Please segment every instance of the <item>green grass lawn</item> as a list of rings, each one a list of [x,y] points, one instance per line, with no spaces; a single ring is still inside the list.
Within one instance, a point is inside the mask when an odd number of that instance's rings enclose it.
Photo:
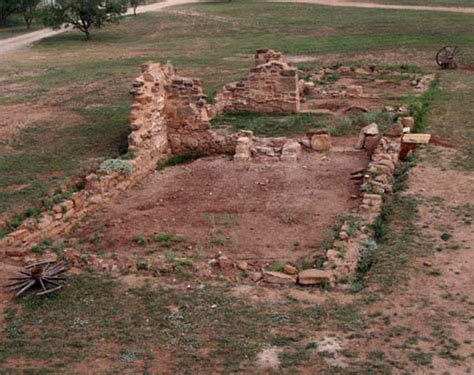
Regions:
[[[80,32],[70,32],[44,40],[33,47],[34,59],[25,51],[11,55],[0,68],[3,89],[0,93],[0,104],[6,112],[16,104],[27,103],[30,108],[67,111],[74,115],[75,120],[42,119],[23,131],[12,141],[0,146],[0,211],[26,208],[64,180],[79,174],[94,162],[103,158],[114,156],[124,151],[124,140],[128,131],[128,89],[133,78],[139,74],[141,62],[151,60],[164,62],[170,59],[182,74],[203,78],[207,94],[212,94],[225,83],[244,77],[252,63],[251,56],[257,48],[268,47],[295,55],[310,55],[319,57],[322,63],[335,61],[392,64],[416,62],[429,68],[433,66],[433,53],[443,44],[456,43],[464,50],[463,63],[474,64],[474,35],[468,31],[472,21],[472,15],[438,13],[335,8],[298,4],[271,4],[247,1],[207,3],[170,9],[164,13],[153,13],[125,18],[121,23],[93,33],[93,40],[85,43]],[[26,189],[12,191],[9,187],[28,184]],[[458,71],[460,79],[471,73]],[[182,13],[190,10],[198,15],[190,16]],[[449,95],[444,104],[449,107],[451,102]],[[463,96],[461,102],[469,100]]]
[[[350,2],[368,2],[384,4],[401,5],[413,5],[434,6],[438,6],[461,7],[473,7],[474,5],[471,0],[344,0]]]

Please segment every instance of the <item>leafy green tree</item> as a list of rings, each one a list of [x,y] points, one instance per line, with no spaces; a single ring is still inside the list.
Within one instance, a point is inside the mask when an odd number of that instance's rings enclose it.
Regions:
[[[19,10],[23,15],[26,25],[28,29],[30,28],[33,20],[36,15],[38,6],[41,1],[42,0],[19,0],[20,4],[19,6]]]
[[[9,17],[19,9],[19,4],[18,0],[0,0],[0,26],[4,26],[6,23]]]
[[[85,34],[86,40],[89,40],[92,27],[100,28],[107,23],[117,21],[122,14],[126,13],[128,6],[128,0],[56,0],[55,4],[50,6],[45,9],[43,17],[43,21],[45,25],[54,29],[58,29],[62,26],[67,27],[72,27],[79,30]]]

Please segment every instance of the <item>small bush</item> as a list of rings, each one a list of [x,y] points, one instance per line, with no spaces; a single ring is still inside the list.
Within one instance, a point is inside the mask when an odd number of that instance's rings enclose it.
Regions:
[[[452,236],[448,233],[444,232],[446,233],[442,233],[441,238],[444,241],[449,241],[447,240],[451,239]]]
[[[184,242],[186,240],[184,236],[183,236],[168,232],[162,232],[154,237],[155,242],[159,242],[159,243],[167,245]]]
[[[411,115],[415,121],[415,125],[412,129],[414,133],[419,133],[424,131],[427,127],[427,120],[431,104],[437,91],[438,81],[437,79],[432,82],[430,86],[421,96],[417,97],[412,95],[407,98],[409,110]]]
[[[278,262],[270,266],[269,270],[271,271],[278,272],[283,272],[283,270],[285,266],[287,263],[285,262]]]
[[[143,270],[148,270],[149,268],[149,264],[147,260],[145,259],[137,259],[136,262],[136,268],[138,271]]]
[[[397,116],[389,112],[383,111],[370,111],[362,114],[362,120],[364,127],[372,123],[377,123],[380,133],[386,132],[394,122]]]
[[[359,277],[366,274],[369,270],[373,263],[374,259],[374,253],[378,246],[376,242],[372,240],[368,240],[362,244],[362,247],[360,251],[358,262],[357,266],[356,271]]]
[[[133,242],[138,245],[141,246],[145,246],[149,242],[147,238],[146,238],[142,236],[138,235],[134,237]]]
[[[43,254],[47,249],[53,245],[53,241],[49,238],[45,239],[38,245],[31,248],[31,252],[35,253],[36,254]]]
[[[217,246],[225,246],[228,241],[229,243],[229,238],[222,235],[220,231],[216,231],[216,232],[211,233],[211,243]]]
[[[130,174],[133,170],[133,165],[129,162],[127,160],[117,159],[110,159],[103,161],[100,165],[100,169],[109,172],[120,172],[126,175]]]
[[[123,160],[130,160],[135,158],[136,156],[136,154],[132,151],[126,151],[128,152],[124,154],[119,157]]]

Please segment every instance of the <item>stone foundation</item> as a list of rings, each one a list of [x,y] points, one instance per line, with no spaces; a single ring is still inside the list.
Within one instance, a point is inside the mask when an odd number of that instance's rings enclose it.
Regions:
[[[281,138],[258,138],[250,131],[242,131],[236,134],[218,134],[211,129],[210,117],[212,113],[251,111],[258,112],[298,112],[300,108],[300,88],[297,69],[286,63],[280,53],[270,50],[259,50],[255,57],[256,67],[252,69],[248,78],[240,82],[227,85],[216,96],[214,109],[208,105],[199,80],[178,76],[171,64],[143,63],[141,75],[134,81],[131,91],[133,98],[130,117],[131,132],[128,138],[129,150],[134,155],[131,160],[113,159],[104,161],[99,168],[85,177],[83,190],[71,194],[67,199],[44,212],[37,218],[28,218],[13,232],[0,242],[0,252],[20,261],[24,260],[30,248],[47,238],[54,239],[71,228],[81,219],[145,178],[155,170],[157,163],[166,162],[172,155],[189,154],[234,154],[234,161],[245,162],[254,159],[272,159],[289,162],[298,161],[304,148],[327,153],[331,148],[331,139],[326,129],[315,129],[299,140]],[[364,148],[372,159],[361,176],[363,180],[361,202],[356,218],[361,224],[354,234],[348,223],[343,223],[338,238],[334,243],[334,248],[328,251],[324,271],[310,270],[303,275],[283,278],[285,283],[302,280],[301,284],[308,285],[333,282],[355,274],[361,253],[361,246],[371,235],[369,226],[380,216],[384,195],[392,192],[392,179],[400,154],[401,138],[405,127],[413,126],[413,119],[405,116],[383,136],[379,135],[377,124],[371,124],[363,129],[356,148]],[[425,140],[407,138],[405,143],[414,142],[420,143]],[[274,280],[279,275],[272,273],[264,277]],[[356,88],[351,88],[355,96],[362,93]]]
[[[358,263],[362,255],[362,250],[367,244],[373,234],[370,227],[381,215],[384,196],[392,194],[392,185],[394,172],[399,159],[401,148],[401,136],[389,136],[385,135],[378,137],[375,145],[365,146],[370,148],[371,160],[363,174],[363,182],[361,186],[361,203],[356,215],[351,216],[352,224],[348,221],[342,223],[337,238],[333,244],[333,248],[327,251],[327,261],[324,265],[325,270],[331,271],[336,281],[347,280],[356,274]],[[353,225],[357,222],[357,227]],[[388,134],[393,133],[389,130]]]

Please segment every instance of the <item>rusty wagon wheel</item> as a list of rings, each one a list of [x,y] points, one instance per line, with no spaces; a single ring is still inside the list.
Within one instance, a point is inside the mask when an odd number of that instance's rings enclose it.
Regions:
[[[457,46],[448,45],[443,47],[437,52],[436,57],[436,61],[437,65],[444,69],[456,69],[458,65],[457,64],[457,58],[460,54],[460,51]]]
[[[32,287],[36,286],[42,289],[36,295],[44,295],[56,291],[62,287],[58,282],[65,279],[61,276],[67,270],[65,262],[44,261],[26,266],[23,271],[19,271],[20,275],[9,279],[11,283],[4,286],[4,288],[11,292],[14,292],[16,297],[18,297]]]

